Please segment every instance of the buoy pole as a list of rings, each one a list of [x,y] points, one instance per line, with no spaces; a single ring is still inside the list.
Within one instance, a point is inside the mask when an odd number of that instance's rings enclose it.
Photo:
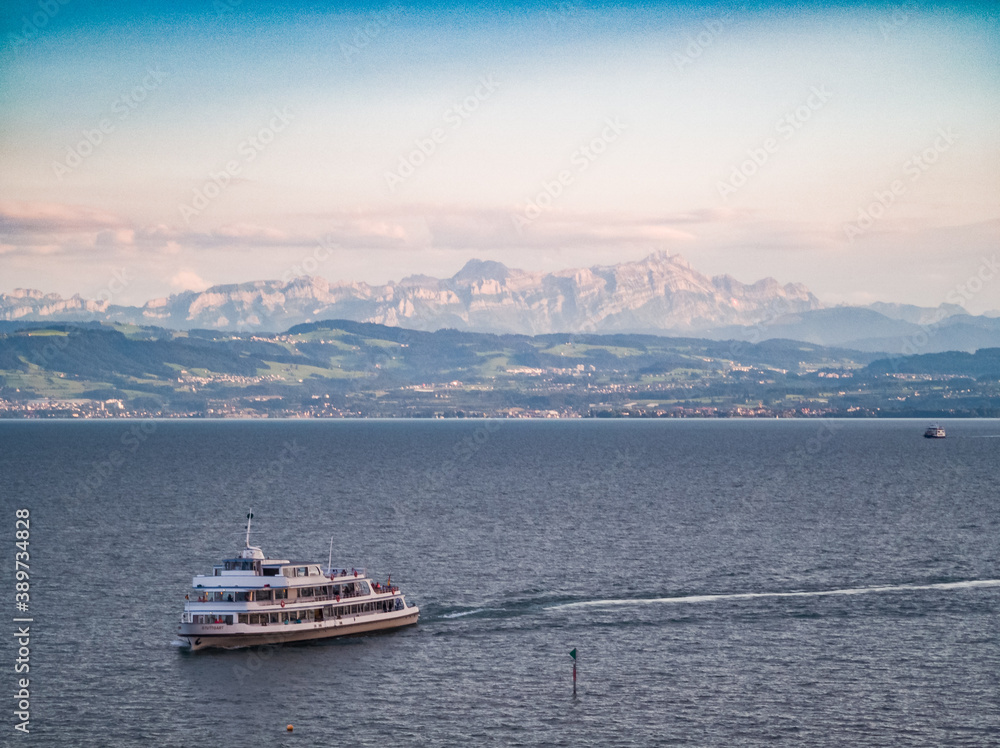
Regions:
[[[575,698],[577,693],[576,687],[577,683],[577,649],[575,648],[569,653],[573,660],[573,694]]]

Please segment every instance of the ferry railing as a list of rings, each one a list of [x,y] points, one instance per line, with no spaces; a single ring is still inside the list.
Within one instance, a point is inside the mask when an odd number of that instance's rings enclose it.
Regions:
[[[399,592],[399,588],[395,586],[376,588],[372,587],[370,593],[355,592],[349,593],[318,595],[294,598],[262,600],[232,600],[224,599],[218,600],[213,597],[185,595],[185,601],[190,602],[195,602],[231,605],[249,605],[257,607],[271,607],[292,604],[290,603],[323,602],[329,601],[340,602],[361,597],[366,597],[371,594],[378,596],[393,595]]]
[[[333,580],[338,579],[363,578],[367,577],[366,568],[358,569],[353,568],[349,571],[344,569],[339,570],[335,569],[328,569],[325,574],[326,577]]]

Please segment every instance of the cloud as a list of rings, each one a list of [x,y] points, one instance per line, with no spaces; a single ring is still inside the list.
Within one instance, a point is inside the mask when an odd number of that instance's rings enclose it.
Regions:
[[[221,227],[212,232],[213,236],[227,240],[284,243],[293,238],[288,232],[280,231],[276,229],[249,224],[235,224]]]
[[[108,247],[129,246],[134,244],[136,233],[133,229],[120,228],[118,229],[109,229],[98,232],[94,241],[94,245],[100,247]]]
[[[0,234],[8,235],[73,233],[83,231],[92,231],[113,227],[120,227],[125,224],[118,216],[101,210],[84,206],[53,203],[6,201],[0,201]]]
[[[458,250],[465,251],[527,248],[560,250],[568,248],[597,247],[623,243],[656,245],[695,239],[694,225],[719,220],[729,221],[744,217],[735,211],[717,209],[640,217],[618,213],[583,213],[553,210],[525,221],[521,209],[471,208],[411,205],[362,214],[331,213],[315,216],[335,225],[329,235],[346,248],[355,247]]]
[[[170,278],[170,283],[171,287],[180,291],[184,291],[188,290],[195,291],[203,291],[212,285],[202,278],[194,271],[189,268],[183,268]]]
[[[486,208],[416,204],[373,209],[282,216],[278,225],[240,222],[197,231],[182,225],[156,223],[136,226],[109,212],[78,205],[0,202],[0,254],[6,257],[82,253],[113,253],[121,251],[180,256],[198,252],[264,249],[310,251],[318,246],[349,251],[463,252],[476,253],[529,251],[601,253],[611,249],[653,250],[671,248],[710,250],[717,247],[795,252],[836,250],[847,245],[831,226],[768,218],[753,210],[718,207],[636,215],[625,212],[582,212],[561,210],[555,206],[526,221],[522,208]],[[978,234],[996,236],[995,221],[978,225]]]
[[[338,247],[348,250],[441,250],[484,251],[520,249],[556,250],[598,248],[621,244],[655,246],[697,239],[698,226],[747,220],[746,212],[714,208],[651,216],[636,216],[619,213],[582,213],[552,210],[526,222],[516,220],[521,209],[484,208],[426,205],[408,205],[375,210],[334,211],[307,216],[319,229],[315,234],[278,226],[245,223],[227,224],[203,231],[160,223],[136,226],[112,213],[85,206],[48,203],[0,202],[0,240],[7,254],[28,255],[128,249],[174,254],[188,250],[224,249]],[[293,214],[286,221],[302,224]]]

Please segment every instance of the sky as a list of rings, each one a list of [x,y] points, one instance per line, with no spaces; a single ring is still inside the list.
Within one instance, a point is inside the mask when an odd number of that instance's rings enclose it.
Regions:
[[[747,283],[768,276],[805,284],[826,304],[959,302],[975,314],[1000,308],[1000,7],[989,4],[714,4],[535,2],[512,4],[324,4],[226,0],[122,4],[75,0],[15,0],[0,26],[0,294],[21,287],[130,304],[210,285],[306,275],[381,283],[416,273],[449,277],[473,257],[534,271],[621,263],[662,250],[680,254],[707,276],[727,273]]]

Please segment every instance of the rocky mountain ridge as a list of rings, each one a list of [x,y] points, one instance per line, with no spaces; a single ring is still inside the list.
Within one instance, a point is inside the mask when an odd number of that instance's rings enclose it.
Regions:
[[[420,275],[379,286],[360,282],[332,282],[316,277],[299,277],[288,282],[264,281],[213,286],[201,292],[187,291],[138,306],[120,306],[75,295],[68,299],[34,290],[18,289],[0,296],[0,319],[120,322],[183,329],[217,329],[277,331],[299,323],[335,318],[429,330],[448,328],[500,333],[538,334],[556,332],[665,332],[690,334],[719,327],[760,325],[788,313],[799,313],[822,308],[815,296],[803,284],[780,284],[771,277],[746,285],[727,275],[708,278],[691,267],[681,256],[659,252],[638,261],[538,274],[511,268],[494,261],[471,260],[451,278],[441,279]]]

